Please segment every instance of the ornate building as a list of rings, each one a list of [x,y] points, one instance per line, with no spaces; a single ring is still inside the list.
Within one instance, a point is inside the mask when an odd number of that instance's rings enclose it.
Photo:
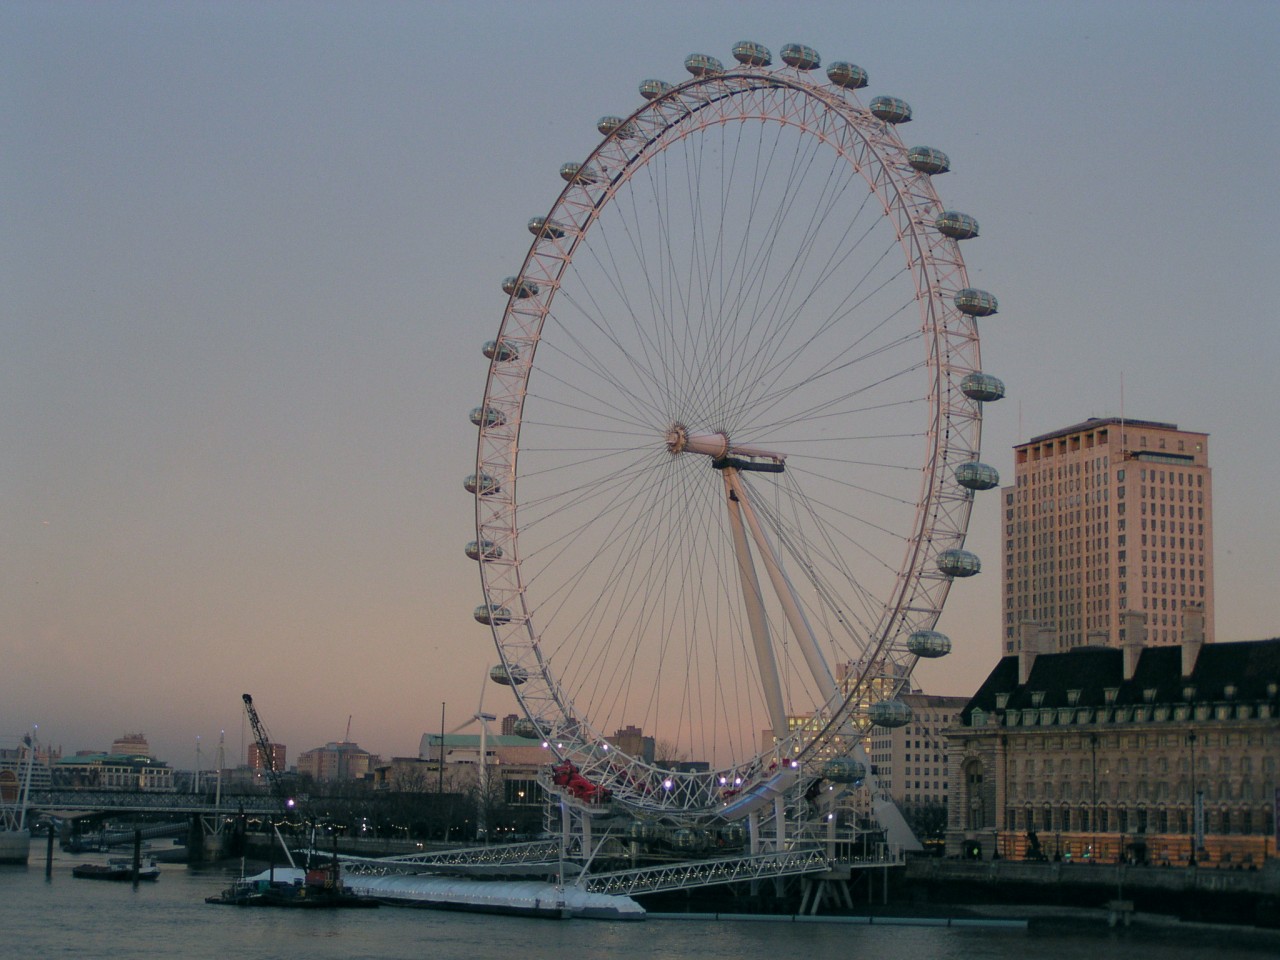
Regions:
[[[1255,865],[1276,855],[1276,809],[1280,795],[1280,639],[1206,645],[1194,626],[1178,646],[1144,646],[1140,613],[1128,618],[1124,648],[1080,647],[1058,654],[1057,644],[1037,631],[1024,634],[1021,653],[1001,659],[947,734],[951,779],[947,850],[950,855],[1118,860],[1216,866]]]

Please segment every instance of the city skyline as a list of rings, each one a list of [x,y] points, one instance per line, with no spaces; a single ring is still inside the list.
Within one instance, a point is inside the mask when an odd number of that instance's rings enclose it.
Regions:
[[[484,388],[480,344],[495,334],[504,303],[498,281],[516,269],[530,242],[523,224],[555,199],[559,165],[592,149],[597,117],[634,108],[642,78],[679,79],[691,51],[727,58],[734,41],[803,42],[868,70],[871,92],[904,96],[916,113],[903,136],[947,150],[954,169],[937,184],[943,201],[982,223],[964,251],[972,280],[1000,297],[1000,314],[983,322],[983,368],[1006,381],[1009,399],[987,408],[982,457],[1011,482],[1015,443],[1093,415],[1165,420],[1208,434],[1214,449],[1216,625],[1219,642],[1275,636],[1280,614],[1268,541],[1280,531],[1280,507],[1269,493],[1280,455],[1260,438],[1277,406],[1272,369],[1280,344],[1262,281],[1278,250],[1272,222],[1280,188],[1257,170],[1280,144],[1268,54],[1280,12],[1271,4],[1240,2],[1152,17],[1149,5],[812,5],[786,12],[756,3],[624,10],[560,2],[549,19],[535,5],[312,7],[308,5],[12,4],[0,11],[13,148],[5,160],[5,397],[0,630],[4,638],[0,736],[39,726],[41,738],[74,751],[138,730],[177,768],[191,765],[197,735],[208,754],[222,731],[244,757],[240,694],[251,691],[274,737],[296,753],[338,738],[351,715],[351,738],[381,756],[414,755],[419,736],[470,717],[495,654],[487,631],[472,620],[480,583],[462,545],[475,535],[461,478],[474,467],[475,433],[466,416]],[[1001,654],[999,502],[978,498],[967,546],[985,560],[981,576],[955,585],[939,626],[954,642],[952,656],[915,674],[926,693],[971,693]],[[515,707],[508,691],[489,683],[484,708],[500,716]]]

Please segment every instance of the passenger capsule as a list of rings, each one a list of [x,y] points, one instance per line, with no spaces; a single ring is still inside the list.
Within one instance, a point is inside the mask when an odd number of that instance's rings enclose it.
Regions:
[[[874,116],[883,121],[894,124],[907,122],[911,120],[912,113],[910,105],[903,100],[888,96],[877,96],[870,101],[869,110]]]
[[[953,302],[960,311],[970,316],[983,317],[998,313],[998,302],[996,297],[987,291],[974,288],[965,288],[958,291],[953,298]]]
[[[702,54],[690,54],[685,60],[684,64],[687,71],[695,77],[700,77],[722,73],[724,68],[722,62],[714,57]]]
[[[905,726],[912,719],[912,711],[909,705],[900,700],[882,700],[871,704],[868,711],[869,718],[874,725],[889,728]]]
[[[926,146],[910,147],[907,154],[908,165],[921,172],[932,175],[944,173],[950,170],[949,159],[945,152]]]
[[[487,474],[481,474],[478,479],[476,474],[469,474],[464,480],[464,488],[468,493],[486,496],[498,493],[501,488],[497,479]]]
[[[787,44],[782,47],[780,55],[784,63],[799,70],[811,70],[820,66],[821,60],[816,50],[807,46],[799,44]]]
[[[737,61],[745,65],[761,67],[771,65],[772,61],[771,53],[766,46],[750,41],[740,41],[733,46],[732,54]]]
[[[473,612],[473,618],[484,625],[500,625],[509,623],[512,618],[511,610],[497,604],[490,603],[477,606]]]
[[[527,226],[530,233],[536,237],[558,239],[563,238],[566,232],[563,226],[557,222],[544,217],[534,217],[528,221]]]
[[[518,299],[526,299],[539,294],[539,287],[530,280],[523,280],[514,276],[508,276],[502,282],[502,289],[505,293]]]
[[[960,389],[965,395],[971,399],[983,402],[990,402],[997,401],[1005,397],[1006,393],[1004,383],[996,377],[980,372],[973,372],[968,374],[961,380]]]
[[[506,423],[506,418],[502,411],[495,408],[482,406],[474,408],[470,411],[469,417],[473,425],[487,427],[497,427]]]
[[[839,61],[831,64],[827,69],[826,74],[832,84],[848,89],[859,89],[865,87],[868,82],[867,72],[862,68],[854,64]]]
[[[866,764],[850,758],[836,758],[826,762],[822,769],[822,777],[830,782],[849,784],[859,783],[866,778]]]
[[[939,571],[948,576],[961,578],[973,576],[980,572],[981,562],[979,558],[971,552],[959,549],[949,549],[941,552],[936,559],[936,564]]]
[[[495,559],[499,559],[504,555],[501,547],[489,540],[480,541],[472,540],[467,543],[464,549],[466,556],[475,561]]]
[[[932,630],[921,630],[913,633],[908,637],[907,646],[909,652],[918,657],[932,659],[947,655],[951,650],[951,642],[948,636],[940,632]]]
[[[542,733],[537,725],[531,720],[522,717],[515,720],[512,727],[514,735],[526,739],[535,740],[542,738]]]
[[[606,136],[617,133],[618,137],[625,138],[634,136],[636,132],[634,125],[626,122],[623,118],[611,115],[602,117],[597,121],[597,131]]]
[[[936,228],[944,235],[958,240],[976,238],[979,234],[979,224],[974,218],[966,214],[953,211],[943,211],[935,221]]]
[[[639,86],[639,91],[642,97],[648,100],[653,100],[657,99],[673,89],[673,85],[659,79],[651,79],[642,80]]]
[[[958,483],[965,488],[976,491],[989,490],[999,485],[999,475],[997,469],[982,462],[973,461],[960,464],[956,469],[955,476]]]
[[[561,165],[559,172],[561,178],[570,183],[578,182],[590,184],[599,182],[601,177],[598,171],[589,166],[574,162],[568,162]]]
[[[506,686],[518,686],[528,681],[528,671],[517,665],[505,666],[501,664],[497,664],[490,669],[489,674],[491,681]]]
[[[519,358],[519,353],[515,348],[508,344],[494,340],[484,342],[482,346],[482,354],[490,360],[501,363],[512,361]]]

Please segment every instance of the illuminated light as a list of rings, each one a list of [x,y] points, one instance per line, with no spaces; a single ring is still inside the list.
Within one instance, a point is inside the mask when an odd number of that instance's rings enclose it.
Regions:
[[[664,789],[669,790],[673,789],[673,781],[669,778],[663,780],[662,785]]]

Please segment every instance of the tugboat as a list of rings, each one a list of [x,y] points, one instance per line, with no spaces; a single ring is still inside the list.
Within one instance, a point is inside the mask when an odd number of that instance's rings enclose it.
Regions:
[[[134,880],[133,861],[128,858],[111,858],[106,865],[86,863],[75,866],[72,870],[73,876],[78,878],[128,882]],[[153,858],[139,864],[137,875],[138,881],[156,881],[160,874],[159,866]]]
[[[380,905],[376,899],[359,895],[349,890],[341,881],[336,859],[330,868],[303,870],[292,868],[275,868],[251,877],[242,877],[219,895],[206,898],[206,903],[250,907],[269,907],[313,909],[360,908],[374,908]]]

